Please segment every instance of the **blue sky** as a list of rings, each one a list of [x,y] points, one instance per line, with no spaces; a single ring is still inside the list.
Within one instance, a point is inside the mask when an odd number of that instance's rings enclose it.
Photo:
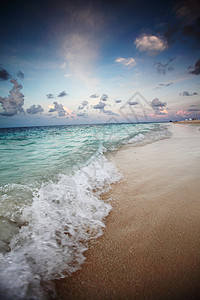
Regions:
[[[0,21],[1,25],[0,74],[0,127],[62,124],[97,123],[107,122],[111,117],[118,121],[164,121],[189,118],[200,118],[200,6],[197,0],[187,1],[135,1],[47,1],[12,1],[2,7]]]

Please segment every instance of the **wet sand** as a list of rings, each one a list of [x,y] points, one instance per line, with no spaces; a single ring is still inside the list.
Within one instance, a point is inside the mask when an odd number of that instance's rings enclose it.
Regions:
[[[124,176],[124,180],[114,185],[111,191],[113,209],[106,221],[106,227],[104,231],[104,235],[91,245],[86,254],[87,259],[81,270],[75,273],[70,277],[56,282],[57,299],[196,299],[200,293],[200,135],[199,126],[185,126],[170,124],[174,136],[170,139],[164,140],[140,147],[127,146],[110,157]]]

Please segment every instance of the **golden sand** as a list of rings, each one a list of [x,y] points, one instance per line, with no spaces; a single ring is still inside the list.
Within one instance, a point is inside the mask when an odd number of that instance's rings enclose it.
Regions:
[[[57,299],[196,299],[200,292],[200,131],[198,126],[184,126],[171,124],[170,127],[174,134],[173,138],[156,142],[142,147],[127,146],[110,157],[124,176],[124,180],[114,185],[111,192],[113,209],[106,221],[106,227],[104,231],[104,235],[97,240],[86,253],[87,259],[81,270],[75,273],[70,277],[56,282]]]

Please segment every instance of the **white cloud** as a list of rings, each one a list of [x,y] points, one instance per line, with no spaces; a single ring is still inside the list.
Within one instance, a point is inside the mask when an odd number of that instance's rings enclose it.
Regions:
[[[68,73],[64,75],[67,79],[68,78],[72,76],[72,75]]]
[[[116,59],[115,62],[120,63],[125,66],[130,66],[132,67],[136,65],[136,62],[134,58],[126,58],[128,59],[121,57],[120,57]]]
[[[152,35],[145,35],[145,34],[137,38],[136,39],[134,43],[135,44],[137,49],[139,49],[139,51],[146,51],[150,53],[154,53],[164,51],[167,47],[168,46],[166,41],[163,39],[159,37]]]

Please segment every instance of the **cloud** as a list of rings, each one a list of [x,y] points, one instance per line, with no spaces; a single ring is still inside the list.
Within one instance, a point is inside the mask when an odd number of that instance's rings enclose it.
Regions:
[[[159,87],[167,87],[172,85],[174,83],[170,82],[172,83],[165,83],[167,84],[161,83],[160,82]]]
[[[0,81],[6,81],[7,80],[11,77],[7,70],[4,69],[0,67]]]
[[[199,112],[200,111],[200,107],[199,109],[188,109],[189,112]]]
[[[90,103],[86,100],[82,102],[81,106],[78,107],[78,110],[83,110],[81,109],[87,108],[88,110],[88,103]]]
[[[198,75],[200,74],[200,58],[195,64],[195,66],[191,67],[193,66],[188,67],[189,71],[188,73]]]
[[[104,94],[101,96],[101,100],[103,101],[107,101],[108,99],[108,95]]]
[[[161,102],[158,98],[154,98],[156,99],[152,100],[151,105],[153,109],[155,114],[158,115],[167,115],[168,113],[169,112],[165,109],[163,108],[166,107],[167,103],[165,102]]]
[[[146,51],[151,54],[156,54],[156,53],[164,51],[168,47],[167,43],[164,39],[153,35],[149,35],[143,34],[143,35],[135,39],[134,45],[135,44],[137,49],[139,49],[139,51]]]
[[[198,93],[197,92],[191,93],[187,92],[189,91],[183,91],[185,92],[178,94],[181,96],[191,96],[198,95]]]
[[[25,111],[27,111],[27,113],[32,114],[42,113],[44,110],[41,105],[35,106],[37,105],[33,105]]]
[[[24,76],[23,72],[19,70],[17,74],[18,78],[23,79],[24,79],[25,76]]]
[[[160,74],[165,75],[167,71],[169,72],[174,70],[174,68],[170,65],[171,63],[175,58],[171,58],[168,62],[164,64],[160,62],[156,62],[154,63],[154,67],[156,70],[158,74]]]
[[[54,99],[56,97],[54,95],[50,93],[51,94],[46,95],[48,99]]]
[[[171,82],[169,83],[164,84],[166,83],[160,83],[158,87],[154,88],[156,89],[159,89],[167,87],[172,85],[174,83]]]
[[[99,102],[98,104],[93,106],[94,110],[95,109],[103,110],[106,105],[106,104],[100,101]]]
[[[67,78],[71,77],[73,75],[69,73],[66,73],[64,76]]]
[[[89,97],[91,98],[98,98],[100,96],[98,94],[94,94]]]
[[[98,104],[93,106],[94,109],[99,109],[99,111],[105,114],[110,115],[119,116],[119,115],[110,110],[106,110],[105,108],[106,104],[103,102],[99,101],[99,102]]]
[[[110,110],[106,110],[104,109],[101,111],[105,114],[110,115],[119,116],[119,114],[117,114]]]
[[[84,112],[82,113],[77,113],[76,116],[79,117],[88,117],[88,115]]]
[[[10,91],[8,97],[0,97],[0,103],[1,103],[3,108],[3,112],[0,112],[0,115],[7,116],[11,116],[15,115],[19,112],[20,113],[24,113],[23,104],[24,106],[24,95],[19,91],[22,89],[22,85],[17,82],[16,80],[12,79],[9,81],[14,84],[13,88]]]
[[[177,18],[180,19],[184,20],[185,24],[189,25],[194,24],[198,21],[200,14],[200,6],[199,1],[195,0],[189,0],[191,1],[184,0],[177,2],[174,8]]]
[[[64,91],[61,91],[63,92],[59,93],[58,97],[62,97],[67,96],[69,95]]]
[[[115,103],[121,103],[123,101],[121,100],[115,100]]]
[[[54,106],[54,108],[50,108],[49,112],[51,112],[49,113],[53,112],[57,111],[58,112],[58,116],[61,117],[66,115],[67,113],[67,112],[64,108],[62,104],[58,104],[58,102],[53,102]]]
[[[161,102],[158,98],[154,98],[156,99],[152,100],[151,105],[153,108],[158,107],[164,107],[168,104],[165,102]]]
[[[187,116],[187,112],[183,110],[178,110],[175,115],[181,117],[186,117]]]
[[[125,58],[120,57],[115,60],[116,63],[120,63],[125,66],[129,66],[132,67],[136,65],[136,62],[134,58],[129,58],[125,59]]]
[[[128,104],[132,106],[140,104],[136,101],[129,101]]]
[[[198,47],[199,47],[200,35],[200,28],[199,24],[200,18],[199,20],[200,12],[200,4],[198,0],[192,0],[190,1],[186,0],[182,0],[177,2],[174,6],[174,11],[179,24],[177,24],[171,28],[177,29],[175,31],[171,30],[171,32],[167,33],[170,38],[174,36],[174,40],[173,42],[181,38],[184,43],[188,43],[188,45],[192,45],[191,44],[191,38],[199,44],[194,45]],[[190,40],[186,40],[185,37],[189,35],[190,39]]]

